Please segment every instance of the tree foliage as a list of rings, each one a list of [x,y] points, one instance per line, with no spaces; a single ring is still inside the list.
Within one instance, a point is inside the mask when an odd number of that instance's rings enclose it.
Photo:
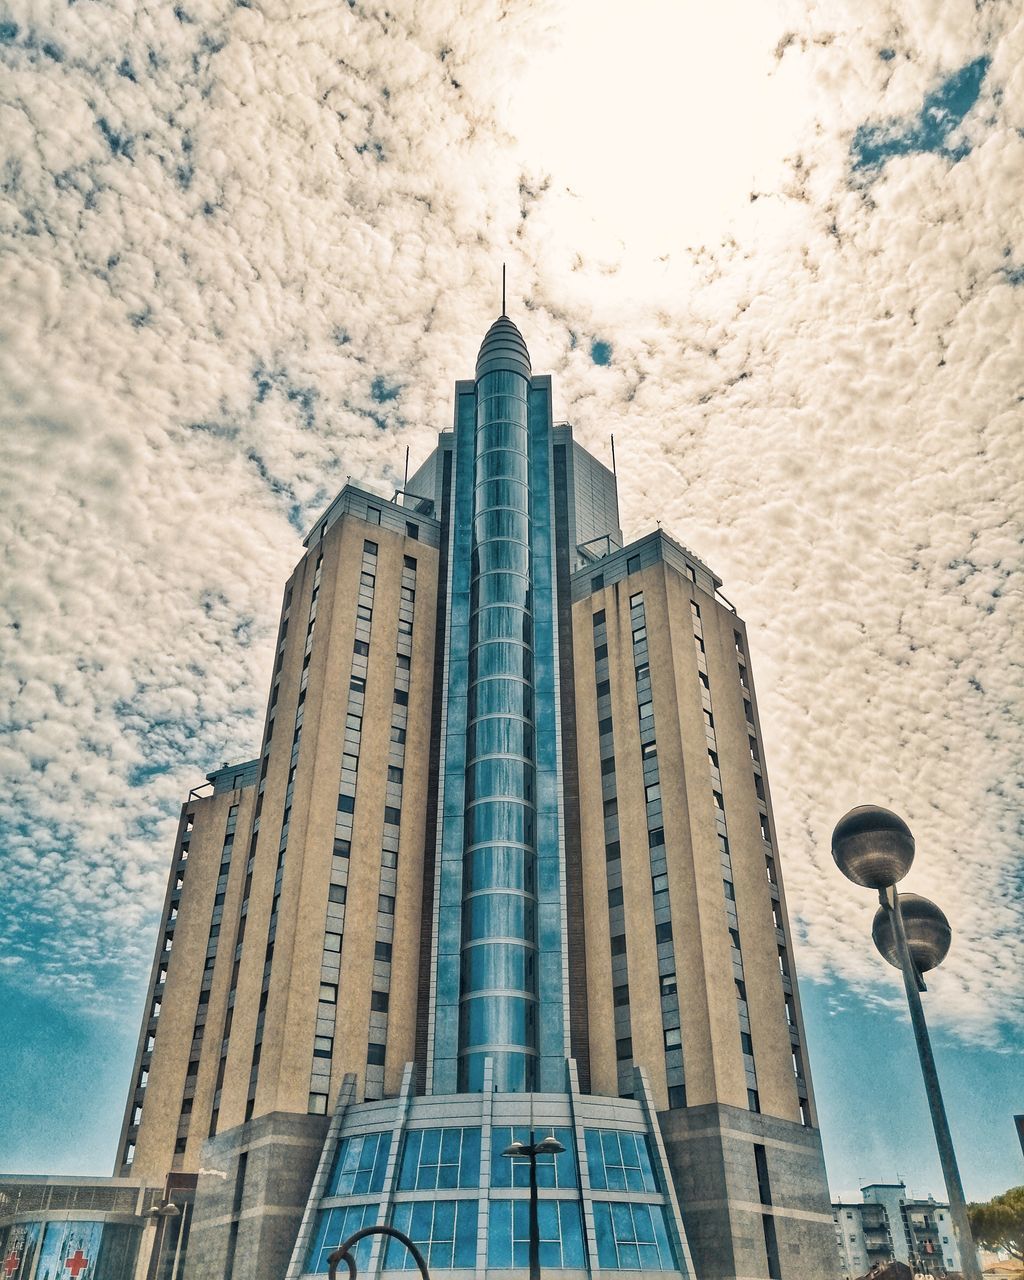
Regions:
[[[1010,1189],[987,1202],[972,1203],[967,1207],[971,1228],[976,1244],[993,1250],[1002,1249],[1018,1260],[1024,1261],[1024,1185]]]

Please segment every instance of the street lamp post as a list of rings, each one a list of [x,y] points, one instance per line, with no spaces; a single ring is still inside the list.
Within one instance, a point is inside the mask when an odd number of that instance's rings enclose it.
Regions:
[[[914,858],[916,844],[907,824],[891,811],[875,806],[861,806],[848,812],[837,824],[832,835],[832,855],[838,867],[855,884],[878,890],[880,905],[872,923],[872,939],[884,959],[902,973],[955,1234],[958,1241],[963,1275],[968,1280],[983,1280],[968,1220],[967,1209],[920,994],[927,989],[921,974],[940,965],[951,943],[951,926],[938,906],[914,893],[900,896],[895,885],[907,875]]]
[[[514,1159],[526,1157],[529,1161],[529,1280],[541,1280],[539,1257],[539,1227],[538,1206],[537,1155],[555,1155],[565,1152],[565,1147],[551,1134],[539,1143],[535,1142],[535,1134],[531,1128],[529,1145],[516,1140],[502,1152],[503,1157]]]

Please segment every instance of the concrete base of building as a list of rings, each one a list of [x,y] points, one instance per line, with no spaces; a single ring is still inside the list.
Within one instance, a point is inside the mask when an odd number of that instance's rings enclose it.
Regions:
[[[833,1222],[819,1131],[799,1124],[718,1104],[658,1113],[658,1119],[696,1273],[700,1280],[834,1280],[838,1276]]]
[[[287,1268],[329,1124],[327,1116],[272,1113],[246,1122],[204,1143],[185,1280],[207,1280],[211,1277],[245,1276],[246,1280],[281,1280]]]

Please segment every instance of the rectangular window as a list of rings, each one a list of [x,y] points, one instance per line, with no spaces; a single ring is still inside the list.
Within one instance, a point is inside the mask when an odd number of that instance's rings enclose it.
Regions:
[[[407,691],[398,689],[395,689],[393,701],[397,704],[405,706],[408,705],[409,699],[409,695]]]
[[[601,772],[602,776],[607,776],[615,773],[615,762],[614,757],[606,757],[601,759]]]
[[[392,958],[392,944],[387,942],[376,942],[375,947],[375,960],[382,962],[390,963]]]
[[[411,522],[406,522],[406,532],[407,536],[415,540],[419,540],[419,526]]]
[[[627,559],[627,574],[630,575],[640,571],[641,565],[640,556],[632,556]]]
[[[320,985],[319,1000],[328,1003],[337,1003],[337,998],[338,988],[336,984],[322,983]]]
[[[630,1037],[622,1037],[616,1040],[616,1056],[618,1061],[625,1061],[631,1059],[632,1055],[632,1043]]]
[[[403,1149],[398,1178],[398,1189],[403,1190],[445,1190],[466,1187],[476,1188],[479,1184],[481,1133],[479,1128],[449,1128],[409,1129]]]
[[[378,898],[378,911],[385,914],[394,914],[395,908],[395,897],[379,893]]]
[[[592,623],[594,628],[604,624],[606,620],[606,614],[604,610],[599,610],[593,614]]]
[[[610,943],[612,956],[626,954],[626,939],[624,934],[620,934],[611,936]]]
[[[611,841],[606,846],[606,860],[610,862],[620,859],[621,856],[620,841]]]
[[[655,1193],[659,1190],[654,1174],[645,1133],[614,1130],[585,1129],[585,1139],[592,1189],[601,1190]]]
[[[411,656],[403,654],[398,654],[396,658],[396,666],[398,670],[411,670]]]
[[[393,806],[386,806],[384,810],[384,824],[396,826],[400,825],[401,817],[401,810]]]
[[[341,904],[345,904],[347,893],[346,885],[337,884],[331,884],[329,888],[329,901]]]
[[[331,1058],[333,1051],[333,1037],[329,1036],[315,1036],[314,1041],[313,1057],[322,1058]]]
[[[610,908],[619,907],[623,905],[623,891],[621,887],[608,889],[608,904]]]
[[[404,567],[415,572],[417,567],[417,561],[415,557],[406,554],[403,559]]]
[[[388,766],[388,782],[401,784],[403,780],[404,772],[402,768],[395,766]]]
[[[538,1206],[539,1257],[545,1272],[566,1269],[584,1270],[585,1262],[581,1217],[578,1203],[574,1200],[542,1199]],[[518,1269],[525,1274],[529,1263],[529,1203],[524,1199],[497,1198],[491,1201],[489,1208],[488,1267],[497,1270]],[[504,1164],[513,1164],[518,1168],[528,1162],[506,1160]],[[524,1130],[524,1140],[528,1140],[529,1132]]]
[[[612,717],[607,717],[600,720],[598,724],[599,736],[603,736],[611,733],[613,728]]]
[[[358,655],[363,656],[367,656],[369,652],[369,645],[367,642],[356,640],[353,647],[353,652]]]
[[[393,1208],[392,1225],[409,1235],[423,1256],[429,1268],[434,1274],[452,1269],[473,1270],[476,1261],[478,1202],[474,1199],[401,1202]],[[416,1264],[411,1254],[399,1241],[392,1239],[387,1243],[383,1266],[385,1271],[400,1270],[416,1272]]]
[[[656,943],[663,943],[672,941],[673,935],[671,922],[664,922],[656,925],[655,932]]]
[[[598,698],[608,695],[610,692],[610,682],[607,680],[597,682],[596,691]]]
[[[349,858],[351,851],[351,840],[338,838],[333,841],[333,856]]]
[[[613,1002],[615,1007],[622,1007],[629,1005],[629,989],[628,984],[621,984],[613,988]]]
[[[371,1010],[379,1012],[387,1012],[389,1007],[389,994],[387,991],[373,990],[371,994]]]
[[[592,591],[598,591],[604,587],[604,578],[603,574],[599,574],[592,577],[591,586]]]
[[[363,1195],[377,1194],[383,1190],[386,1168],[391,1145],[391,1135],[388,1131],[343,1139],[339,1146],[328,1184],[328,1194],[332,1196]]]
[[[602,644],[595,647],[595,662],[599,662],[608,657],[608,648],[607,644]]]
[[[386,1045],[379,1043],[371,1042],[368,1044],[367,1061],[368,1065],[384,1066],[385,1061]]]
[[[643,606],[644,598],[643,592],[638,592],[630,596],[630,601],[629,601],[631,609]]]
[[[344,795],[339,795],[337,808],[338,812],[345,813],[354,813],[355,803],[355,799],[354,795]]]
[[[324,936],[323,951],[328,952],[337,953],[341,951],[342,937],[341,933],[327,932]]]

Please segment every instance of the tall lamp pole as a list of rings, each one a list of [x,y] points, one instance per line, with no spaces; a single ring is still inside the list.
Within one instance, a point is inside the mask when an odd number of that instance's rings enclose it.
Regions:
[[[537,1155],[558,1155],[567,1149],[552,1135],[545,1138],[539,1143],[535,1142],[535,1134],[531,1128],[529,1145],[516,1140],[502,1152],[503,1156],[513,1159],[524,1158],[529,1159],[529,1280],[541,1280],[539,1257],[539,1227],[538,1204]]]
[[[832,838],[832,855],[838,867],[853,883],[879,891],[880,905],[872,924],[872,939],[884,959],[902,973],[955,1234],[957,1238],[964,1280],[983,1280],[968,1220],[967,1208],[920,995],[927,989],[921,974],[938,966],[949,952],[951,927],[939,906],[915,894],[899,895],[895,885],[907,875],[915,856],[915,841],[906,823],[891,811],[875,806],[860,806],[847,813],[836,826]]]

